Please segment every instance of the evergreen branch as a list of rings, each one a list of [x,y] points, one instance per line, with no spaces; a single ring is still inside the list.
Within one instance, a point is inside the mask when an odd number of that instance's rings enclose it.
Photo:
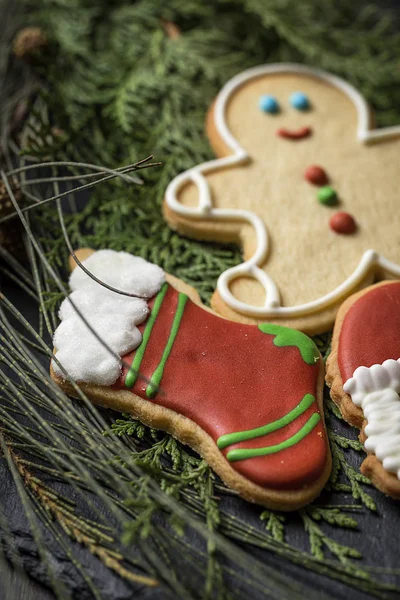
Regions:
[[[321,512],[315,510],[315,506],[311,509],[307,508],[300,511],[300,513],[305,529],[309,536],[310,548],[312,555],[321,560],[324,558],[324,545],[342,564],[348,564],[350,558],[361,558],[361,554],[353,548],[340,544],[333,539],[327,536],[316,522],[323,518],[329,522],[347,527],[353,527],[355,522],[349,518],[344,519],[340,512],[335,510]],[[354,569],[358,576],[368,578],[368,575],[361,569]]]
[[[76,514],[74,504],[71,500],[61,497],[28,470],[25,464],[11,448],[6,439],[10,455],[28,489],[37,497],[42,505],[55,519],[69,537],[87,547],[93,555],[98,557],[104,564],[123,578],[143,585],[153,587],[159,585],[156,580],[132,572],[122,566],[123,556],[109,547],[114,541],[112,537],[104,531],[105,528]]]
[[[260,518],[262,521],[266,521],[266,528],[271,534],[274,540],[279,542],[283,542],[285,538],[285,529],[284,527],[285,519],[284,515],[269,510],[265,510],[261,513]]]

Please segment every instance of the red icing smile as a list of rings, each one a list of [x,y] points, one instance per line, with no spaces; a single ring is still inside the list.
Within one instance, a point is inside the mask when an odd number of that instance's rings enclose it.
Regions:
[[[277,130],[276,134],[281,137],[288,139],[297,140],[304,139],[308,137],[312,134],[312,129],[309,127],[303,127],[297,130],[290,130],[285,128],[281,128]]]

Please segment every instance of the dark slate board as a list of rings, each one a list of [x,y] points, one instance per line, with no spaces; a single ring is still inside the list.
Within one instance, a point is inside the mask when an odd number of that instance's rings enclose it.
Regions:
[[[377,492],[373,494],[378,503],[379,515],[358,515],[360,526],[359,531],[351,531],[337,530],[333,532],[335,539],[341,543],[354,545],[362,551],[366,562],[392,568],[400,566],[398,536],[400,517],[400,506]],[[21,557],[25,570],[36,580],[48,585],[48,576],[41,564],[16,490],[4,461],[0,461],[0,503],[10,524],[13,537],[13,546]],[[77,555],[101,592],[101,597],[113,600],[127,600],[133,597],[138,600],[159,600],[171,597],[164,590],[135,587],[127,584],[106,568],[86,550],[76,545]],[[314,589],[324,591],[332,598],[346,599],[350,593],[353,600],[362,600],[368,597],[362,592],[357,592],[329,579],[325,579],[259,550],[257,554],[265,562],[277,568],[281,572],[294,575],[297,581],[312,582]],[[37,584],[26,579],[20,574],[13,575],[8,565],[0,560],[0,598],[6,600],[50,600],[54,596],[47,590],[39,588]],[[43,531],[52,559],[58,579],[67,585],[73,598],[84,600],[92,598],[82,578],[76,571],[51,535]],[[259,510],[235,498],[230,498],[226,502],[230,507],[230,511],[257,527]],[[291,527],[289,542],[306,549],[306,539],[302,532],[302,525]],[[192,543],[198,543],[194,535]]]

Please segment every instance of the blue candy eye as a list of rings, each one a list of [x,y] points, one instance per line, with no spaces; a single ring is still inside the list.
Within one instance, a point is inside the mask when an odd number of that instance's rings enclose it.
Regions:
[[[311,105],[309,99],[305,93],[301,92],[294,92],[290,97],[290,102],[291,106],[301,111],[305,111],[309,109]]]
[[[275,97],[270,95],[263,95],[262,97],[261,95],[259,102],[259,106],[262,111],[267,113],[274,114],[278,113],[280,109],[279,104]]]

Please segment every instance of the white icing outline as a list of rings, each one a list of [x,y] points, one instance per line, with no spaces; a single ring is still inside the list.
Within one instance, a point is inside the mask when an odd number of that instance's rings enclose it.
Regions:
[[[355,405],[361,407],[368,423],[365,428],[366,440],[364,444],[366,450],[373,452],[382,463],[384,468],[388,471],[396,474],[400,480],[400,360],[389,359],[380,364],[376,364],[368,368],[363,366],[357,368],[352,377],[347,380],[343,387],[344,391],[350,395]]]
[[[342,79],[326,72],[301,65],[289,63],[278,63],[251,68],[239,74],[226,83],[217,97],[214,109],[214,123],[222,141],[233,151],[232,155],[205,162],[186,171],[174,178],[167,188],[165,200],[168,207],[178,215],[194,220],[199,219],[238,221],[246,221],[254,228],[257,242],[255,253],[251,258],[238,265],[223,272],[218,279],[217,289],[224,302],[234,310],[243,314],[259,318],[280,317],[297,317],[311,313],[330,305],[352,291],[374,267],[381,267],[388,273],[400,277],[400,266],[386,259],[375,251],[370,249],[365,252],[353,273],[335,289],[319,299],[295,306],[281,306],[279,290],[272,278],[260,267],[266,260],[268,253],[268,235],[264,221],[253,212],[242,209],[218,209],[213,207],[209,186],[204,174],[229,167],[244,164],[249,160],[250,156],[229,131],[225,118],[226,107],[232,94],[247,81],[270,73],[291,73],[308,75],[326,82],[343,91],[355,105],[358,113],[357,139],[366,144],[385,139],[400,136],[400,126],[369,130],[370,116],[368,105],[365,100],[355,88]],[[255,278],[264,287],[266,298],[264,306],[253,306],[235,298],[229,288],[230,282],[242,275]],[[187,182],[195,183],[199,192],[199,204],[195,207],[184,206],[177,199],[178,193]]]

